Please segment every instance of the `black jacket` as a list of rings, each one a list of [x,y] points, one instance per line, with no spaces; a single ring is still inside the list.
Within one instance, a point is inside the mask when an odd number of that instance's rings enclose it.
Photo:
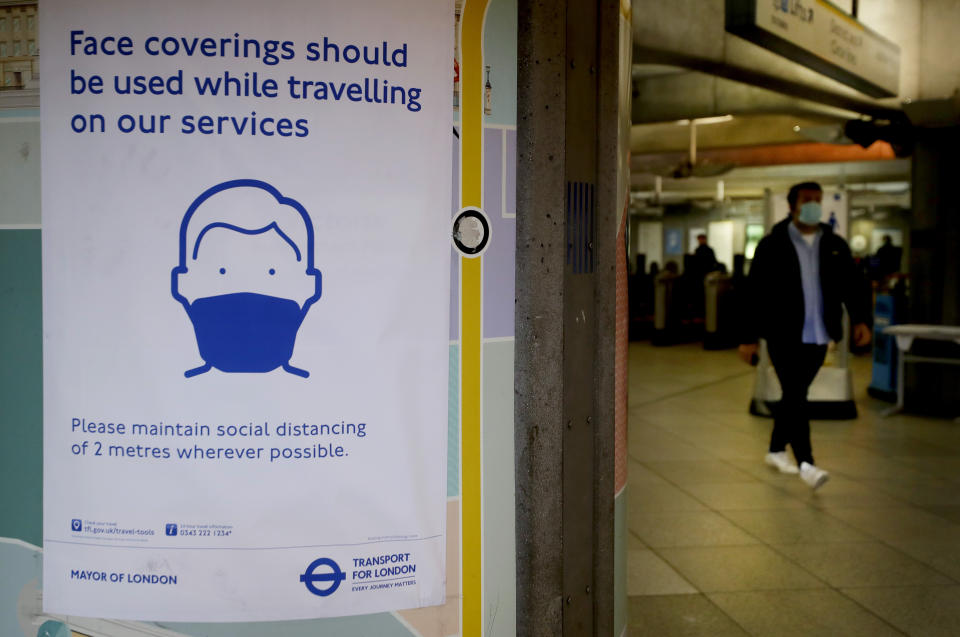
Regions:
[[[804,301],[799,260],[788,231],[791,217],[774,225],[769,235],[761,240],[755,252],[748,278],[742,317],[741,343],[755,343],[759,337],[771,341],[800,343],[802,337],[804,318]],[[868,305],[861,276],[857,269],[846,241],[834,233],[828,224],[820,224],[822,235],[819,246],[820,258],[819,273],[823,302],[823,319],[829,337],[838,343],[842,337],[842,305],[846,306],[852,325],[868,322]]]
[[[708,273],[717,269],[718,263],[713,249],[706,245],[699,245],[694,252],[693,257],[693,263],[701,279]]]

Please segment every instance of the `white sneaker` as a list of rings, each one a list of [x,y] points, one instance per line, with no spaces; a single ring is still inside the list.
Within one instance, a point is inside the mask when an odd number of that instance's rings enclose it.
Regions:
[[[799,473],[798,467],[791,462],[786,451],[782,451],[780,452],[771,452],[766,454],[765,459],[766,464],[777,469],[782,473],[789,474],[795,474]]]
[[[830,476],[828,472],[806,462],[802,462],[799,471],[801,479],[813,489],[816,490],[828,481]]]

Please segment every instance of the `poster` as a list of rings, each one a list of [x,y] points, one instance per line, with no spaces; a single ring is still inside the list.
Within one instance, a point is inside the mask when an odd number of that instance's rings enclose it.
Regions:
[[[445,0],[358,0],[344,6],[292,0],[268,4],[249,0],[161,3],[46,0],[41,19],[41,76],[44,326],[44,610],[65,615],[172,621],[258,621],[347,615],[441,604],[444,600],[449,300],[450,87],[453,5]]]
[[[671,256],[680,255],[684,253],[683,248],[683,230],[679,228],[669,228],[665,230],[664,253]]]
[[[848,239],[849,198],[845,190],[841,189],[836,190],[830,189],[824,192],[822,202],[823,222],[829,224],[833,230],[833,232],[844,239]]]

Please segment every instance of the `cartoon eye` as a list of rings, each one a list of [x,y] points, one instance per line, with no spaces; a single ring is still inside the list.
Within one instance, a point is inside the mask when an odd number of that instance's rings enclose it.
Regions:
[[[270,276],[271,275],[274,275],[276,272],[277,271],[273,268],[272,267],[269,271]]]
[[[219,269],[219,273],[222,275],[226,273],[226,269],[222,267]]]

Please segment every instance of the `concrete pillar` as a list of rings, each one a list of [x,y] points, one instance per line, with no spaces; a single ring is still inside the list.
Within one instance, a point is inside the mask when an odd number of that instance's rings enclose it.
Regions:
[[[516,365],[517,591],[519,635],[609,635],[613,634],[614,508],[614,394],[616,259],[624,256],[617,250],[618,80],[620,0],[519,0],[519,20]]]
[[[910,241],[910,281],[909,322],[960,326],[960,194],[956,179],[960,171],[960,156],[956,153],[960,142],[960,126],[917,129],[917,140],[912,158],[912,207]],[[960,368],[938,365],[912,365],[907,372],[907,395],[912,401],[911,410],[936,411],[952,415],[960,406],[955,390],[960,384]],[[935,344],[935,350],[928,353],[943,355],[944,344]],[[923,343],[917,342],[915,347],[925,347]]]

